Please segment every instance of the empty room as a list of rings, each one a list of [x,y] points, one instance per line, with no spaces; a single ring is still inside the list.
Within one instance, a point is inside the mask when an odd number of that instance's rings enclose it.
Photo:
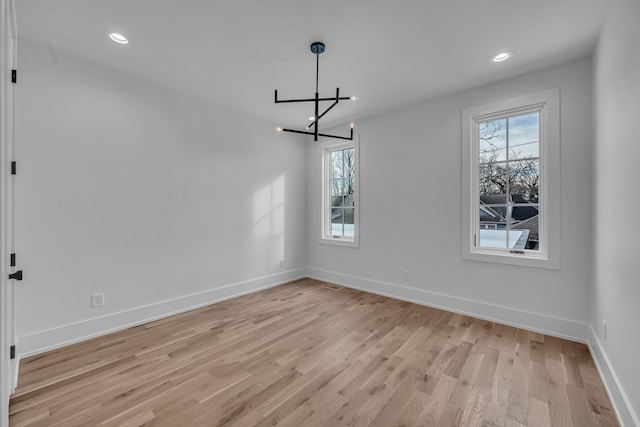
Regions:
[[[640,0],[398,0],[169,1],[165,0],[0,0],[1,99],[0,104],[0,374],[0,426],[361,426],[640,427],[640,231],[638,227],[640,162]]]

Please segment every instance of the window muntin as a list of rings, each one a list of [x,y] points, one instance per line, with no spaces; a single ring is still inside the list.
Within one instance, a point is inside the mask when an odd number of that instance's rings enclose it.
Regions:
[[[358,214],[357,187],[357,147],[355,143],[350,142],[325,148],[324,153],[324,177],[323,200],[323,223],[322,240],[352,245],[357,244],[357,218]]]

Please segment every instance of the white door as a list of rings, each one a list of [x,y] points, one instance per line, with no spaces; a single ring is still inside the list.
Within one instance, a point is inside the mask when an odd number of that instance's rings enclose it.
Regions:
[[[13,0],[0,0],[0,139],[0,286],[0,398],[0,427],[8,427],[8,404],[10,395],[14,390],[17,371],[17,358],[11,358],[11,346],[15,345],[14,292],[19,270],[14,261],[19,261],[12,255],[14,246],[14,176],[12,163],[14,159],[14,113],[15,85],[11,71],[16,69],[17,57],[17,32]]]

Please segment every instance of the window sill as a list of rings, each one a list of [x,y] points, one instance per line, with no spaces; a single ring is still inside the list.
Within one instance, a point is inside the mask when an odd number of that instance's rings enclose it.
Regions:
[[[556,270],[560,269],[559,259],[556,257],[547,257],[537,256],[530,254],[516,254],[495,252],[485,251],[487,252],[479,251],[476,252],[470,251],[463,254],[463,259],[473,261],[488,262],[516,266]]]
[[[325,238],[321,238],[319,241],[320,244],[348,247],[352,247],[356,248],[360,246],[357,240],[343,239]]]

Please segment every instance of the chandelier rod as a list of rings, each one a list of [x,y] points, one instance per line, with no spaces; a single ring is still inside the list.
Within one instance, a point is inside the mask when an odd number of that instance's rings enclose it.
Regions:
[[[319,96],[319,91],[318,87],[319,77],[319,53],[316,53],[316,80],[315,103],[315,110],[314,119],[312,123],[314,127],[314,140],[317,141],[318,139],[318,134],[319,128],[318,130]]]

